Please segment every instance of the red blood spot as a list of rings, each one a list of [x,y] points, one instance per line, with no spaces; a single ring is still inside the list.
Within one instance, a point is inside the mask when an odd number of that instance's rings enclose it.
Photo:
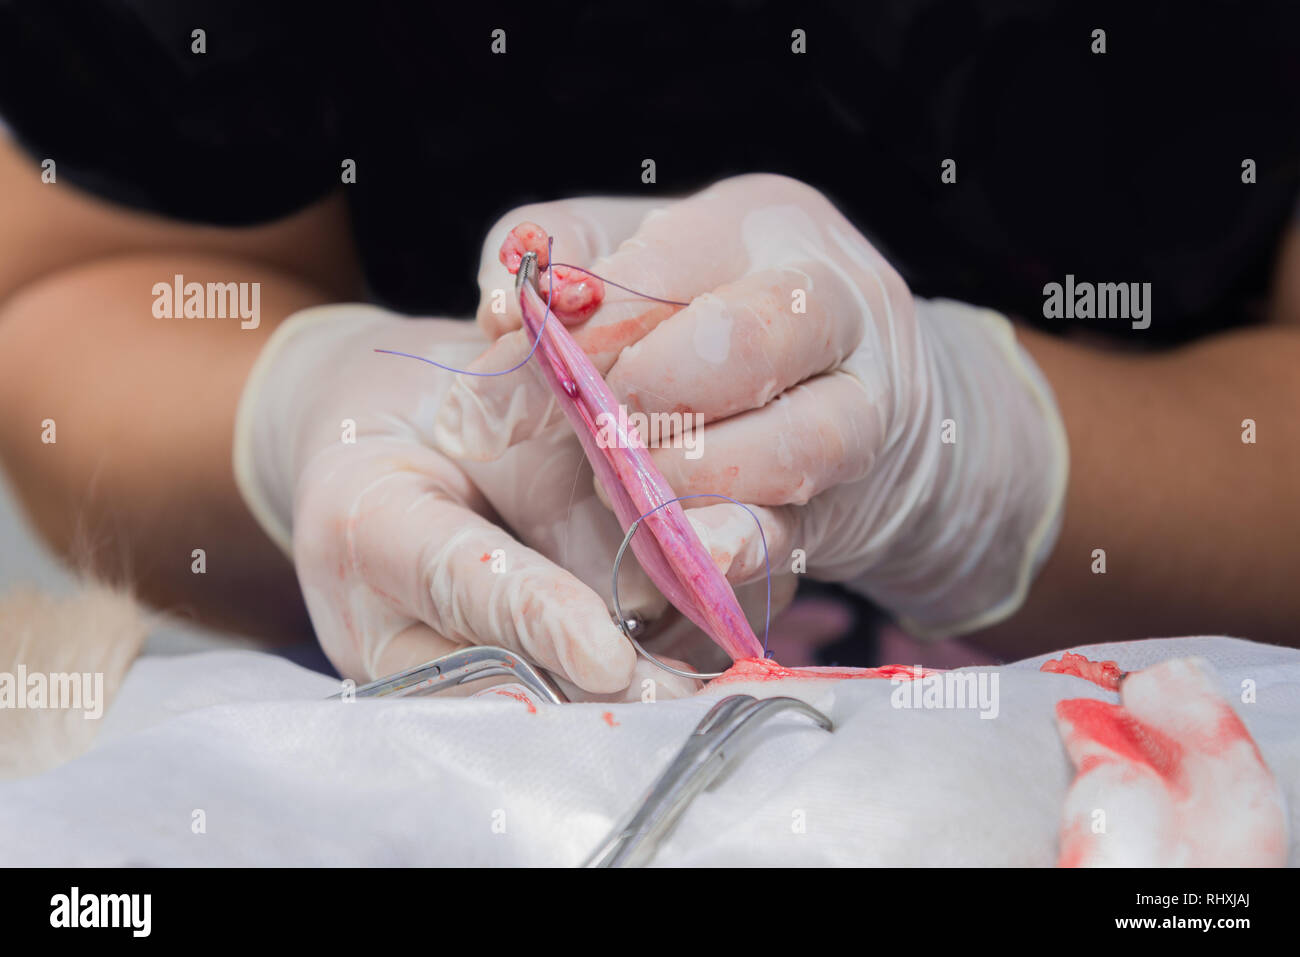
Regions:
[[[848,669],[823,667],[803,668],[787,668],[770,659],[762,658],[739,659],[721,676],[714,680],[713,684],[741,682],[769,681],[787,679],[816,680],[883,679],[901,678],[910,680],[938,673],[930,669],[919,669],[915,666],[889,665],[872,668],[852,668]]]
[[[1044,662],[1040,668],[1041,672],[1065,674],[1088,680],[1107,690],[1118,691],[1120,681],[1125,674],[1115,661],[1093,661],[1082,655],[1064,651],[1060,660],[1051,660]]]
[[[621,724],[615,720],[612,712],[605,711],[602,716],[606,724],[611,727],[616,727]]]
[[[486,562],[490,561],[491,557],[490,553],[484,553],[479,560],[482,562]]]

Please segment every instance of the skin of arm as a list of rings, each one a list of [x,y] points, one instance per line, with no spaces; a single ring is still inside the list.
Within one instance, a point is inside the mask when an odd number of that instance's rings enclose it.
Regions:
[[[337,195],[267,226],[232,228],[180,224],[100,202],[68,185],[42,184],[37,165],[0,140],[0,191],[9,206],[0,225],[0,461],[37,530],[56,551],[114,580],[129,582],[148,603],[213,625],[268,639],[301,638],[310,631],[291,563],[263,533],[245,507],[233,479],[230,451],[235,413],[246,376],[261,346],[281,319],[306,306],[359,297],[360,275],[343,204]],[[153,316],[153,286],[179,273],[189,282],[260,282],[260,326],[243,330],[238,319],[164,319]],[[55,419],[57,442],[43,444],[41,422]],[[206,551],[206,574],[192,573],[193,549]]]
[[[1223,333],[1162,354],[1137,354],[1095,350],[1020,326],[1016,332],[1054,387],[1070,440],[1071,471],[1061,536],[1023,606],[1013,618],[973,636],[975,642],[1008,660],[1071,644],[1190,634],[1226,634],[1292,646],[1299,645],[1300,591],[1295,586],[1300,563],[1300,289],[1300,229],[1292,229],[1280,252],[1266,325]],[[1093,549],[1106,549],[1106,574],[1093,574]],[[1256,444],[1242,442],[1244,418],[1256,421]]]

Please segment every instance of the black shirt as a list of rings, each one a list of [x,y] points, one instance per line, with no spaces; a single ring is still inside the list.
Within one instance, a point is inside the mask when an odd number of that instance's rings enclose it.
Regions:
[[[475,276],[483,234],[498,216],[521,203],[581,194],[682,195],[727,175],[756,171],[783,172],[820,188],[893,260],[918,295],[948,295],[1065,329],[1068,321],[1042,319],[1046,282],[1152,282],[1152,328],[1133,333],[1127,320],[1079,320],[1075,325],[1154,341],[1185,338],[1251,319],[1300,190],[1300,4],[1243,4],[988,2],[854,2],[824,12],[796,3],[738,2],[689,6],[595,4],[575,12],[548,3],[507,10],[440,10],[432,3],[286,7],[259,0],[123,0],[73,4],[0,2],[0,114],[34,156],[56,158],[60,178],[129,205],[192,221],[241,225],[276,219],[338,188],[346,191],[371,293],[379,302],[415,314],[468,315],[477,303]],[[356,161],[356,184],[340,185],[343,160]],[[941,183],[941,163],[956,160],[956,183]],[[1242,161],[1255,160],[1257,183],[1242,183]],[[792,53],[794,29],[806,31],[806,54]],[[642,183],[642,161],[655,160],[656,183]],[[206,54],[192,53],[194,29],[205,30]],[[1106,53],[1092,53],[1094,29],[1105,29]],[[505,30],[505,54],[491,50],[497,28]]]

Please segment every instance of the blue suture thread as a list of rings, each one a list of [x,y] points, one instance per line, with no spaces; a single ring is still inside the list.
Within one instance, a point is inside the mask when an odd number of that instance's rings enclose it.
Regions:
[[[533,356],[539,345],[551,312],[550,304],[553,294],[553,275],[548,267],[548,295],[543,321],[527,355],[517,364],[505,370],[494,372],[476,372],[455,368],[425,357],[399,351],[383,349],[373,349],[376,353],[399,356],[414,359],[447,371],[460,374],[481,377],[494,377],[509,374],[523,367]],[[548,237],[548,261],[554,237]]]
[[[689,499],[704,498],[720,498],[739,506],[747,512],[757,525],[764,553],[766,584],[766,602],[763,646],[764,658],[770,658],[772,653],[768,650],[769,640],[772,582],[770,559],[764,531],[760,521],[748,506],[729,496],[719,493],[694,493],[669,499],[638,517],[635,523],[639,523],[649,516],[671,504]]]
[[[548,269],[548,297],[542,325],[527,355],[516,365],[498,372],[476,372],[454,368],[425,357],[394,350],[373,349],[377,353],[414,359],[454,373],[482,377],[494,377],[509,374],[523,367],[533,356],[540,342],[551,313],[550,304],[553,294],[553,266],[561,266],[578,270],[639,297],[668,304],[686,306],[690,303],[659,298],[642,293],[598,276],[589,270],[568,264],[552,262]],[[637,523],[670,504],[688,499],[704,497],[724,499],[744,509],[754,520],[758,528],[764,552],[766,581],[766,601],[763,649],[765,658],[772,657],[768,648],[769,640],[772,580],[769,555],[764,531],[757,517],[749,507],[735,499],[720,493],[696,493],[670,499],[639,517]],[[554,237],[548,236],[548,262],[553,246]]]

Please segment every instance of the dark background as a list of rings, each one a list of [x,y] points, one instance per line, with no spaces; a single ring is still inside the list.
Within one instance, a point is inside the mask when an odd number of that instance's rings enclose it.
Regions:
[[[282,4],[244,0],[75,2],[0,1],[0,112],[36,157],[56,157],[60,178],[135,206],[206,223],[253,223],[286,214],[337,187],[347,190],[372,292],[380,302],[413,313],[468,315],[477,303],[475,276],[482,235],[499,215],[519,203],[585,193],[681,195],[731,173],[771,170],[822,188],[893,259],[918,294],[950,296],[1041,320],[1043,284],[1073,273],[1080,281],[1153,282],[1152,329],[1130,334],[1127,320],[1088,321],[1088,328],[1155,342],[1189,337],[1252,318],[1300,187],[1300,3],[1256,3],[856,2],[822,9],[799,3],[613,4],[446,9],[432,3]],[[357,184],[338,186],[344,157],[358,163]],[[790,31],[807,30],[808,54],[792,55]],[[940,162],[957,160],[958,183],[940,184]],[[189,52],[194,27],[207,31],[207,55]],[[490,53],[490,33],[507,30],[507,55]],[[1258,163],[1258,184],[1241,184],[1241,160]],[[1108,53],[1092,55],[1090,33],[1106,29]],[[644,158],[657,161],[657,184],[639,181]]]

